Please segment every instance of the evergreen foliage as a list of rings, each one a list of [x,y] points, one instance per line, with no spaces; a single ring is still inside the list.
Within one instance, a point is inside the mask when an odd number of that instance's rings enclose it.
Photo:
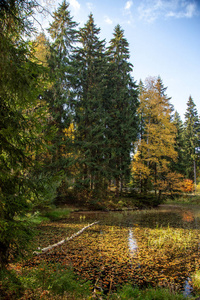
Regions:
[[[174,171],[179,173],[183,175],[185,175],[185,164],[184,145],[184,125],[182,121],[178,112],[176,111],[173,118],[174,125],[176,126],[177,134],[176,132],[175,144],[174,149],[175,147],[175,151],[177,151],[178,157],[177,156],[177,161],[172,163],[171,167]]]
[[[53,21],[48,29],[52,42],[50,45],[49,54],[47,62],[49,67],[51,84],[44,95],[49,104],[51,116],[49,122],[49,127],[56,127],[56,133],[52,141],[50,166],[52,172],[58,172],[62,171],[66,174],[68,172],[69,162],[69,157],[65,154],[71,151],[71,137],[65,133],[72,121],[69,101],[72,93],[69,81],[69,74],[71,71],[70,56],[77,38],[77,33],[76,29],[77,23],[72,20],[69,9],[69,4],[64,0],[53,14]],[[58,197],[62,197],[63,186],[67,188],[65,181],[66,175],[64,175],[61,185],[58,189]]]
[[[185,115],[185,119],[184,128],[185,126],[184,135],[184,146],[185,166],[185,172],[186,178],[194,180],[194,161],[197,160],[197,154],[195,154],[195,148],[199,147],[200,145],[200,122],[197,111],[196,106],[191,96],[190,96],[188,101],[187,103],[187,107]]]
[[[114,29],[113,38],[110,42],[107,53],[108,57],[108,76],[106,105],[106,109],[108,114],[106,126],[106,136],[108,140],[109,148],[109,154],[110,158],[109,162],[110,174],[111,174],[110,179],[115,179],[116,183],[116,193],[118,196],[119,190],[119,185],[121,182],[121,188],[130,178],[130,167],[131,153],[133,150],[133,146],[138,133],[138,117],[136,113],[138,105],[138,98],[136,85],[131,75],[133,65],[129,61],[129,54],[128,43],[124,36],[124,32],[119,24]]]
[[[101,41],[99,38],[100,29],[95,26],[93,15],[90,13],[88,21],[83,28],[81,28],[79,32],[78,41],[80,46],[75,49],[73,58],[74,62],[74,67],[76,76],[73,82],[76,95],[76,97],[73,102],[74,110],[75,134],[75,138],[74,142],[76,151],[78,154],[77,161],[78,169],[79,169],[76,182],[78,186],[84,189],[95,189],[95,193],[100,194],[103,190],[104,181],[106,169],[105,168],[107,154],[106,152],[105,129],[105,122],[106,114],[104,109],[105,71],[105,41]]]
[[[45,70],[35,62],[32,55],[32,43],[23,39],[22,36],[28,28],[27,26],[28,20],[27,14],[32,12],[32,8],[27,7],[27,3],[23,1],[8,2],[1,11],[0,38],[0,67],[1,71],[0,84],[0,161],[1,168],[0,177],[0,268],[4,267],[8,261],[9,256],[11,249],[13,254],[18,253],[28,244],[28,241],[31,237],[31,229],[26,222],[20,221],[19,217],[34,209],[34,205],[42,205],[42,201],[46,199],[47,189],[53,196],[53,188],[50,187],[51,175],[44,174],[43,169],[43,165],[44,161],[39,159],[46,150],[46,145],[49,135],[44,135],[45,125],[45,121],[48,113],[48,109],[44,101],[41,101],[39,95],[43,92],[44,81],[40,79]]]

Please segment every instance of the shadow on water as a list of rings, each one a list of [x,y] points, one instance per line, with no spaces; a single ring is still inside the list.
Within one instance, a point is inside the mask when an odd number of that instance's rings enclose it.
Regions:
[[[70,224],[86,224],[91,223],[97,220],[101,222],[89,232],[82,248],[76,244],[72,250],[73,258],[76,262],[74,265],[78,272],[85,275],[85,272],[90,272],[92,280],[99,283],[104,290],[108,290],[121,283],[130,282],[134,285],[142,287],[153,286],[168,287],[175,290],[182,290],[183,294],[187,296],[191,294],[192,290],[190,277],[194,271],[200,267],[199,252],[199,241],[200,237],[199,228],[199,224],[200,208],[195,210],[185,207],[163,205],[156,209],[149,210],[118,212],[77,212],[72,214],[68,221]],[[80,253],[84,251],[85,260],[80,262]],[[89,255],[85,253],[90,247],[91,251]],[[73,254],[78,250],[79,258]]]

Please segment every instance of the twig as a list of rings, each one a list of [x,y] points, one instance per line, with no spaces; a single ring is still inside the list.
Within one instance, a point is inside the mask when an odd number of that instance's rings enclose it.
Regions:
[[[90,227],[95,225],[99,223],[99,221],[97,221],[93,223],[88,225],[85,227],[81,229],[81,230],[74,234],[70,237],[64,239],[59,242],[44,248],[39,251],[34,251],[33,253],[37,255],[39,255],[48,251],[69,241],[73,239],[81,234],[82,234],[83,231]]]

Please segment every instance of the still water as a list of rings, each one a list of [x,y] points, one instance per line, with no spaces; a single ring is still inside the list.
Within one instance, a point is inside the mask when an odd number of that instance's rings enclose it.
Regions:
[[[70,226],[79,224],[80,228],[95,221],[100,221],[99,224],[87,230],[85,234],[81,236],[68,245],[68,254],[77,273],[92,281],[104,290],[109,290],[120,284],[130,282],[134,285],[142,287],[154,286],[167,287],[173,290],[181,290],[185,295],[189,295],[192,291],[191,277],[194,271],[200,268],[199,248],[200,236],[200,207],[190,206],[160,205],[160,208],[149,210],[118,212],[77,212],[72,214],[68,221]]]

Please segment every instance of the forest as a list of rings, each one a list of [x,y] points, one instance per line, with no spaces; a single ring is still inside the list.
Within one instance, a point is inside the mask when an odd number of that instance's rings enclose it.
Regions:
[[[178,112],[174,110],[171,98],[167,96],[167,88],[160,77],[148,77],[144,82],[133,77],[134,68],[129,56],[129,45],[122,27],[118,24],[114,29],[112,38],[107,45],[100,37],[100,31],[91,12],[84,27],[80,28],[71,15],[69,4],[64,0],[53,13],[53,21],[49,24],[48,36],[34,28],[33,19],[37,18],[37,10],[40,5],[34,0],[1,0],[0,12],[0,149],[0,269],[4,269],[9,263],[11,253],[15,257],[27,246],[32,238],[33,229],[27,216],[31,218],[34,213],[47,210],[54,205],[73,205],[93,210],[102,210],[119,209],[123,207],[153,207],[163,202],[166,197],[174,198],[187,194],[197,193],[200,188],[200,119],[192,95],[187,101],[187,106],[184,123]]]

